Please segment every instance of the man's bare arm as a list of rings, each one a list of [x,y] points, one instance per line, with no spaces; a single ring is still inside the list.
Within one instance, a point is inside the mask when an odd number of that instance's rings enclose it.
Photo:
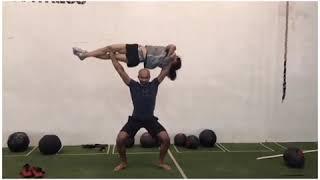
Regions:
[[[124,82],[125,84],[129,85],[131,79],[125,71],[123,67],[119,62],[120,61],[116,60],[115,56],[113,51],[110,51],[110,57],[113,65],[116,70]]]
[[[172,63],[171,61],[166,67],[162,68],[161,72],[160,73],[157,78],[158,78],[159,83],[161,83],[164,79],[169,73]]]

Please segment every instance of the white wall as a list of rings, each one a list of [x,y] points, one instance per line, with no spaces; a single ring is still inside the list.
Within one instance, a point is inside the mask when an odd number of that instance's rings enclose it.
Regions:
[[[217,133],[219,142],[297,141],[317,141],[317,2],[290,2],[289,38],[288,43],[287,94],[285,102],[281,104],[283,60],[283,46],[285,22],[285,2],[124,2],[88,2],[84,5],[22,2],[5,2],[3,8],[3,145],[6,146],[7,137],[14,131],[23,131],[29,134],[32,144],[37,144],[39,139],[45,134],[57,134],[65,144],[104,143],[114,143],[117,133],[127,120],[127,116],[132,112],[132,105],[128,88],[124,84],[109,61],[100,61],[93,58],[86,61],[80,61],[72,54],[71,47],[77,46],[90,50],[115,43],[134,43],[158,45],[177,44],[177,53],[183,57],[182,69],[178,71],[178,77],[176,81],[165,80],[159,88],[155,113],[172,137],[179,132],[198,135],[203,128],[211,128]],[[131,77],[136,78],[140,66],[136,68],[126,69]],[[156,77],[161,69],[152,70],[152,77]],[[138,135],[145,131],[141,130]]]

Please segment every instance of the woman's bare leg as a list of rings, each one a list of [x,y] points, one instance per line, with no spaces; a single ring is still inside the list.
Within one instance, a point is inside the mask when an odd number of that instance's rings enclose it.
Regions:
[[[127,60],[126,55],[122,54],[117,54],[115,55],[116,59],[117,60],[121,62],[127,63]],[[105,60],[110,60],[111,59],[109,54],[105,54],[107,55],[102,55],[97,57],[97,58]]]
[[[74,54],[78,56],[81,60],[83,60],[88,57],[95,57],[101,59],[106,59],[106,54],[107,56],[111,48],[114,52],[125,55],[126,53],[126,44],[114,44],[105,47],[94,50],[89,52],[81,49],[79,48],[73,48],[73,50]]]
[[[84,53],[84,58],[91,57],[97,57],[99,56],[108,54],[110,49],[114,50],[112,51],[120,54],[126,54],[126,45],[124,44],[115,44],[113,45],[107,46],[103,48],[98,49],[90,52]]]
[[[125,54],[116,54],[115,56],[118,61],[122,62],[127,63],[128,61]]]
[[[107,54],[98,56],[96,57],[100,59],[105,59],[106,60],[111,59],[109,54]]]

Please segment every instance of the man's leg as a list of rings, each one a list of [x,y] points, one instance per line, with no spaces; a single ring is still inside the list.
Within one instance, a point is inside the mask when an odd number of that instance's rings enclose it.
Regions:
[[[119,165],[115,167],[114,171],[118,171],[126,168],[128,163],[127,160],[126,154],[126,150],[125,143],[126,141],[129,137],[128,133],[124,131],[120,131],[117,137],[116,144],[116,145],[120,158],[121,161]]]
[[[156,136],[160,141],[161,145],[160,146],[160,154],[158,166],[166,170],[171,170],[171,167],[167,164],[164,163],[164,159],[170,146],[170,139],[168,134],[165,129],[158,121],[158,120],[153,119],[155,120],[150,121],[145,124],[145,127],[152,136]]]
[[[141,127],[141,124],[137,121],[135,121],[130,115],[127,123],[126,123],[120,131],[118,135],[116,143],[117,149],[119,153],[120,159],[121,161],[119,165],[115,167],[114,171],[118,171],[126,168],[128,164],[127,159],[126,152],[126,148],[125,144],[130,135],[130,137],[134,137],[138,131]]]
[[[170,139],[167,132],[165,131],[161,131],[161,132],[157,134],[157,136],[159,139],[161,144],[160,147],[160,152],[159,163],[159,167],[160,167],[166,170],[171,170],[171,167],[167,164],[164,163],[164,159],[170,146]]]

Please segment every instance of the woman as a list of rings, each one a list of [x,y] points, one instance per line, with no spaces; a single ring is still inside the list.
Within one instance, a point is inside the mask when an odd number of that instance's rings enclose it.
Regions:
[[[79,57],[80,60],[83,60],[89,57],[95,57],[101,59],[111,59],[109,53],[111,51],[113,51],[117,60],[126,63],[128,67],[134,67],[143,62],[145,68],[152,69],[158,67],[162,68],[167,66],[171,60],[173,61],[168,77],[172,80],[176,80],[176,70],[181,69],[181,58],[175,54],[176,46],[172,44],[165,46],[150,46],[148,45],[144,46],[137,44],[114,44],[89,52],[76,47],[73,48],[73,54]]]

